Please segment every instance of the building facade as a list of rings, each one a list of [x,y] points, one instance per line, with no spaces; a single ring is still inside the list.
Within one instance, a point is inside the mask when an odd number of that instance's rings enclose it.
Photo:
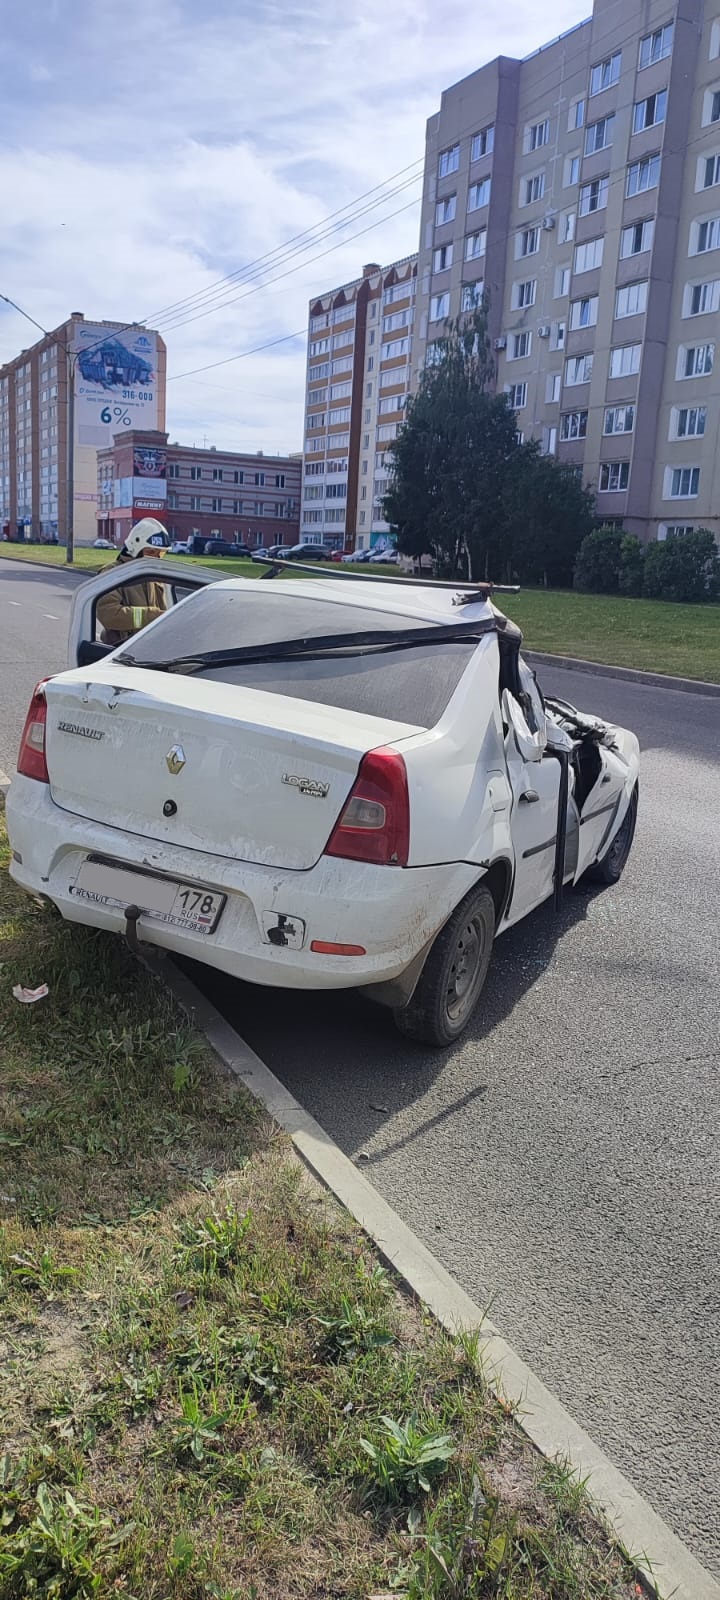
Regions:
[[[195,534],[245,544],[252,549],[278,544],[293,545],[300,540],[300,485],[302,460],[300,455],[279,457],[168,444],[168,433],[151,430],[127,430],[116,435],[111,448],[98,451],[96,471],[97,524],[94,533],[122,546],[133,522],[148,514],[160,518],[173,540],[184,540]]]
[[[70,462],[68,431],[68,401],[72,382],[74,403],[73,471],[74,475],[73,530],[77,542],[90,543],[96,532],[96,459],[98,448],[109,445],[121,424],[163,429],[165,424],[166,348],[155,330],[113,322],[87,322],[82,313],[73,313],[65,323],[0,368],[0,532],[12,538],[25,537],[65,542],[68,524],[68,469]]]
[[[598,514],[646,540],[665,537],[669,529],[706,526],[720,532],[720,489],[716,446],[720,414],[720,14],[701,0],[628,0],[623,7],[597,0],[591,18],[522,62],[500,57],[446,91],[427,127],[413,383],[447,320],[472,307],[486,289],[499,388],[509,394],[522,436],[540,438],[544,450],[575,466],[596,492]]]
[[[301,540],[343,550],[362,549],[389,538],[389,529],[382,516],[382,503],[388,477],[384,456],[402,421],[410,383],[417,266],[416,255],[383,268],[375,264],[364,267],[362,277],[313,299],[309,308],[301,519]]]

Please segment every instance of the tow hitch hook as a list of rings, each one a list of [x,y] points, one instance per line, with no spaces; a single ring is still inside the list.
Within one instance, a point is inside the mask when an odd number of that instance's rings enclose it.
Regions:
[[[141,908],[136,905],[126,907],[125,914],[125,937],[132,954],[137,958],[141,958],[142,952],[142,941],[138,939],[137,926],[138,920],[142,914]]]

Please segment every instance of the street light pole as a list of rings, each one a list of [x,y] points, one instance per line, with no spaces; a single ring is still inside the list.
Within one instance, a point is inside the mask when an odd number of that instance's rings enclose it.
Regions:
[[[66,411],[68,440],[67,457],[67,517],[66,540],[66,565],[72,565],[74,558],[74,446],[75,416],[75,357],[68,349],[67,354],[67,406]]]

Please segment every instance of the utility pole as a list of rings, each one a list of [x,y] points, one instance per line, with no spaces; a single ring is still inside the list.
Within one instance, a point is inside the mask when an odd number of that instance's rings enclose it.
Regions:
[[[67,449],[67,519],[66,542],[66,565],[72,565],[74,560],[74,443],[75,421],[75,356],[68,348],[67,353],[67,404],[66,411],[68,444]]]

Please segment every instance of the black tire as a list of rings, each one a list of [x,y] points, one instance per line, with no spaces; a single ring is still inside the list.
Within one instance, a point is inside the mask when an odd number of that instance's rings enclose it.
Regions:
[[[639,794],[639,786],[635,785],[628,809],[621,825],[604,854],[583,874],[587,881],[607,885],[614,885],[619,881],[628,859],[632,845],[636,828]]]
[[[496,918],[493,897],[487,888],[481,885],[472,891],[456,909],[437,937],[428,955],[414,994],[408,1006],[394,1012],[395,1025],[403,1035],[421,1044],[447,1047],[459,1037],[469,1022],[484,986],[492,951]]]

